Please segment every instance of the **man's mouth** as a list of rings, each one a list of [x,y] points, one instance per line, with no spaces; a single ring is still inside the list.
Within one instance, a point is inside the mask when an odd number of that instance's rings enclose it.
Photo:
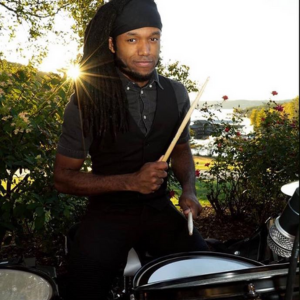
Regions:
[[[143,68],[150,67],[154,66],[153,65],[153,61],[136,61],[134,62],[135,64],[136,65]]]

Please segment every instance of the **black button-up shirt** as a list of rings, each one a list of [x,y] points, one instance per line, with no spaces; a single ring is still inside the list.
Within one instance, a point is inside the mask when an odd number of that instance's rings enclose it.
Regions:
[[[129,111],[135,121],[142,132],[147,135],[151,127],[155,115],[157,99],[157,89],[159,88],[163,89],[159,81],[159,77],[156,70],[147,85],[141,88],[135,83],[126,78],[121,72],[120,75],[127,97]],[[92,136],[83,137],[80,119],[80,112],[74,102],[72,95],[70,101],[66,107],[64,117],[64,122],[62,128],[62,133],[59,140],[57,152],[68,157],[80,159],[84,159],[87,155],[91,144],[93,140]],[[184,86],[179,82],[172,80],[171,83],[175,92],[180,117],[184,116],[187,112],[190,106],[189,96]],[[189,141],[189,131],[187,126],[177,143],[183,143]]]

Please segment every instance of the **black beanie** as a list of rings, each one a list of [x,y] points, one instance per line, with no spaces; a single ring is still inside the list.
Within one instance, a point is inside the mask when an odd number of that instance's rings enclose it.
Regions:
[[[111,34],[112,37],[115,37],[128,31],[145,27],[153,27],[157,28],[161,30],[162,26],[160,15],[157,9],[156,3],[152,0],[131,0],[124,8],[120,15],[117,18],[113,27]]]

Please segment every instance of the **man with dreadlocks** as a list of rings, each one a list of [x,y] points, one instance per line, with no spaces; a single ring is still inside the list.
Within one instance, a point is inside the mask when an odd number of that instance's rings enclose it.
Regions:
[[[155,69],[159,58],[162,23],[155,2],[151,0],[113,0],[100,7],[86,29],[84,43],[84,52],[81,64],[82,75],[75,86],[75,92],[65,110],[64,122],[58,146],[54,172],[55,186],[61,193],[88,196],[89,200],[86,215],[76,235],[70,258],[70,299],[105,299],[116,272],[126,261],[128,251],[133,247],[142,247],[155,257],[179,252],[208,250],[207,245],[197,230],[189,237],[186,217],[191,210],[194,218],[199,216],[201,208],[195,194],[195,168],[189,144],[189,133],[186,127],[172,153],[168,163],[158,160],[166,151],[189,107],[189,99],[186,89],[180,83],[158,75]],[[167,171],[169,163],[182,187],[182,192],[179,201],[183,214],[174,207],[167,191]],[[81,169],[88,152],[92,162],[92,173],[83,173]]]

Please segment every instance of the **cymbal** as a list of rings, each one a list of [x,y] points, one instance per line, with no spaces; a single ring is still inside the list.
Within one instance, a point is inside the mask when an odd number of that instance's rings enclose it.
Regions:
[[[281,191],[285,194],[289,196],[293,196],[294,193],[297,187],[299,187],[299,181],[294,181],[296,182],[293,182],[286,184],[281,187]]]

